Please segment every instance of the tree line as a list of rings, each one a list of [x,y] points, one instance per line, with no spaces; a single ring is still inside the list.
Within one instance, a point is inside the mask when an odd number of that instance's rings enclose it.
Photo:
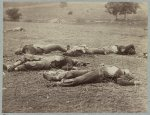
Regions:
[[[140,8],[139,4],[134,2],[109,2],[105,4],[106,11],[110,14],[114,15],[116,20],[118,20],[118,16],[120,15],[124,15],[124,20],[128,19],[127,18],[127,14],[135,14],[137,13],[137,9]],[[11,21],[19,21],[20,17],[21,19],[22,14],[20,13],[18,8],[12,8],[7,10],[6,9],[6,13],[8,17]],[[61,8],[66,7],[67,7],[67,3],[65,2],[61,2],[60,5]]]

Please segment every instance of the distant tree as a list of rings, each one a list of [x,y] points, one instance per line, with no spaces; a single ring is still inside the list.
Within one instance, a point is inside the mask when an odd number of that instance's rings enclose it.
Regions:
[[[60,3],[60,7],[62,8],[67,7],[67,2],[63,1],[61,2]]]
[[[127,14],[136,14],[137,12],[138,7],[139,9],[139,4],[138,3],[130,2],[107,2],[109,3],[105,4],[105,8],[107,9],[107,12],[115,16],[117,21],[118,17],[118,15],[124,15],[124,19],[126,20],[127,16]]]
[[[6,13],[11,20],[14,21],[18,21],[22,15],[23,14],[19,13],[19,9],[17,8],[12,8],[7,10],[6,9]]]

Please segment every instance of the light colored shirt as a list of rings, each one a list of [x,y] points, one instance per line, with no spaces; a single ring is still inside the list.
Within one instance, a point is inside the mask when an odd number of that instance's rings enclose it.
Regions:
[[[82,45],[78,46],[75,46],[66,52],[68,52],[69,53],[78,51],[82,51],[83,53],[87,53],[86,52],[88,48],[86,45]]]
[[[115,46],[111,46],[111,50],[115,53],[119,52],[118,51],[118,50],[117,46],[113,45]]]
[[[117,46],[113,45],[114,46],[106,46],[102,48],[108,53],[117,53],[118,51],[118,50]]]
[[[48,74],[53,77],[57,79],[58,80],[59,80],[63,79],[66,75],[68,71],[60,70],[56,70],[58,71],[49,71]]]
[[[101,65],[101,67],[99,68],[101,72],[102,72],[108,77],[114,77],[119,70],[119,68],[115,66],[109,65]]]

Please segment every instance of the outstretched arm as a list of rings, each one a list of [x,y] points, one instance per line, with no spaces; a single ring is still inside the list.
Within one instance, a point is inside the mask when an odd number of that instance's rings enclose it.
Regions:
[[[127,77],[123,75],[124,76],[122,76],[119,78],[117,78],[117,82],[116,83],[120,85],[125,86],[136,85],[140,85],[142,83],[139,81],[137,81],[133,79],[127,78]]]

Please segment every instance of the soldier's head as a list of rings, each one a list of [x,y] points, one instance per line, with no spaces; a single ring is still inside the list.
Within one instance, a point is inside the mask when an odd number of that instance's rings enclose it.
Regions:
[[[136,53],[135,49],[131,48],[128,52],[129,55],[133,55],[136,54]]]
[[[23,53],[21,49],[17,49],[15,52],[16,55],[22,55]]]
[[[70,50],[70,45],[67,45],[67,50]]]

